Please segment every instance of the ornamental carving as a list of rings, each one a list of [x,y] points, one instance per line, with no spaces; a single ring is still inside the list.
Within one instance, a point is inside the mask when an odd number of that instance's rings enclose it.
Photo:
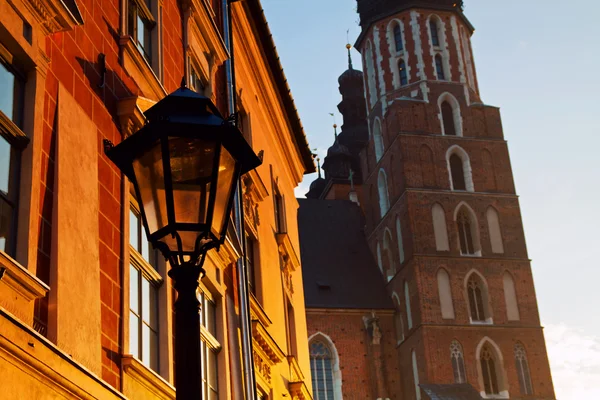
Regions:
[[[264,360],[255,350],[253,353],[253,357],[255,369],[270,385],[271,382],[271,366],[268,361]]]
[[[289,259],[288,255],[281,255],[281,261],[282,275],[284,283],[286,289],[290,295],[294,293],[293,278],[292,270]]]

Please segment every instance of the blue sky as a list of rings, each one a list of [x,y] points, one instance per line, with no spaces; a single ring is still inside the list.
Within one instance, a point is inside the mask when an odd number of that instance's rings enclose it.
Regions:
[[[597,17],[600,13],[600,2],[592,0],[507,0],[501,1],[465,0],[465,13],[476,28],[473,44],[481,94],[485,103],[501,107],[505,137],[508,141],[516,184],[519,195],[542,321],[544,325],[558,399],[600,398],[600,320],[595,306],[600,305],[600,264],[594,254],[600,247],[600,208],[597,204],[599,199],[600,159],[597,154],[600,147],[600,69],[600,50]],[[262,0],[265,11],[310,144],[323,156],[333,140],[331,112],[335,112],[338,126],[342,121],[336,107],[340,100],[337,78],[347,67],[346,48],[346,30],[352,44],[359,33],[355,0]],[[297,194],[304,194],[315,176],[306,177]],[[361,68],[359,55],[353,49],[354,67]]]

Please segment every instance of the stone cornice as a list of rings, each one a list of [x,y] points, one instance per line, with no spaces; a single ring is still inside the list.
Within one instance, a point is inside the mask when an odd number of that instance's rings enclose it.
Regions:
[[[252,321],[252,335],[257,344],[259,345],[261,350],[267,355],[270,361],[274,364],[279,363],[285,359],[285,355],[279,347],[275,341],[270,335],[262,324],[258,321]]]
[[[292,271],[296,271],[300,266],[300,260],[287,233],[276,233],[276,239],[281,256],[284,257],[284,263],[289,263]]]
[[[166,399],[175,399],[175,388],[167,382],[155,372],[148,368],[131,355],[124,355],[121,359],[121,364],[123,369],[124,375],[130,377],[155,395],[155,398]]]
[[[74,8],[70,9],[62,0],[24,0],[23,2],[39,23],[43,30],[44,34],[48,35],[58,32],[70,30],[76,26],[82,24],[83,20],[74,0],[72,3]]]
[[[289,390],[293,400],[313,400],[312,396],[306,385],[303,381],[298,382],[289,382]]]
[[[124,137],[128,137],[133,133],[142,128],[146,120],[144,112],[155,104],[157,102],[141,96],[133,96],[131,97],[120,99],[117,105],[117,114]]]

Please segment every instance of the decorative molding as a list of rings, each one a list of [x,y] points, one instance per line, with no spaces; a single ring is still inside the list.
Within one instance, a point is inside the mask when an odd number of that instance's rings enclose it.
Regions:
[[[270,387],[271,383],[271,368],[273,363],[268,360],[268,357],[265,357],[260,354],[261,352],[254,350],[253,353],[253,358],[255,370],[264,380]]]
[[[277,243],[279,252],[282,257],[282,261],[286,264],[288,264],[292,271],[296,271],[300,266],[300,261],[292,243],[287,233],[276,233],[276,239]],[[283,264],[282,267],[283,270]]]
[[[32,326],[33,322],[33,300],[44,297],[50,289],[47,285],[5,253],[0,250],[0,305],[13,313],[25,323]]]
[[[272,322],[262,307],[256,299],[252,293],[250,299],[250,307],[251,319],[259,322],[265,327],[269,327],[272,323]]]
[[[150,98],[153,101],[159,101],[168,94],[162,84],[156,75],[153,69],[137,47],[130,35],[120,37],[119,43],[122,56],[122,65],[128,73],[134,80],[145,96]]]
[[[285,359],[285,354],[279,347],[275,341],[270,335],[262,324],[258,321],[252,321],[252,335],[254,340],[260,349],[262,351],[263,351],[268,358],[273,364],[277,364],[281,362]]]
[[[258,236],[258,227],[260,224],[260,219],[258,209],[258,203],[262,202],[269,194],[264,183],[255,169],[242,176],[244,215],[247,225],[255,236]]]
[[[124,98],[119,101],[117,105],[117,115],[119,119],[121,130],[125,138],[129,136],[144,126],[146,120],[144,112],[155,104],[156,102],[147,98],[139,96],[134,96],[132,97]]]
[[[76,26],[82,24],[83,20],[76,4],[75,0],[72,1],[73,7],[71,10],[62,0],[26,0],[23,2],[41,26],[45,35],[53,34],[53,33],[71,30]]]
[[[225,43],[211,14],[211,10],[207,7],[205,2],[201,0],[184,0],[183,3],[187,3],[191,8],[192,15],[190,33],[194,36],[203,49],[191,49],[196,54],[209,54],[214,57],[212,72],[216,71],[217,67],[224,63],[229,57],[229,53],[226,48]]]
[[[155,372],[144,365],[137,359],[130,355],[123,355],[121,359],[121,364],[125,380],[128,377],[134,380],[138,384],[142,386],[153,394],[153,398],[160,399],[170,399],[175,400],[175,388],[171,385]],[[124,393],[127,396],[132,396],[134,393]]]
[[[305,379],[297,360],[295,356],[290,356],[287,357],[287,358],[290,369],[290,382],[303,382]]]
[[[308,388],[304,382],[289,382],[289,391],[292,397],[292,400],[313,400],[312,396]]]

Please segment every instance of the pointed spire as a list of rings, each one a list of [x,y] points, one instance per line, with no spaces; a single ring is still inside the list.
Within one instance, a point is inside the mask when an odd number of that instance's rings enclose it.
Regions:
[[[346,46],[348,53],[348,66],[349,70],[353,70],[352,60],[351,55],[351,50],[352,46],[348,43]]]
[[[333,125],[334,131],[334,138],[336,142],[338,138],[337,129],[337,124],[334,123]]]
[[[319,179],[322,178],[321,174],[321,170],[320,157],[317,156],[316,161],[317,159],[318,169],[318,177]]]

